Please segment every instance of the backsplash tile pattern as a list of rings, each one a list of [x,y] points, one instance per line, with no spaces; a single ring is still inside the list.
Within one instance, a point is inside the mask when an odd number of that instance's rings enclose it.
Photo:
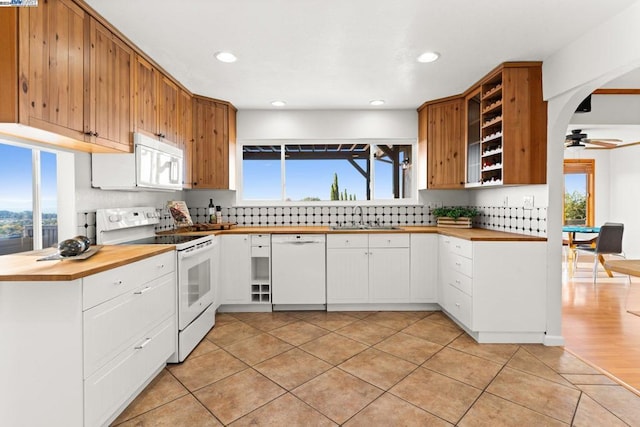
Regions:
[[[240,207],[222,207],[223,221],[235,223],[240,226],[331,226],[360,219],[358,214],[354,214],[354,206],[314,206]],[[474,221],[474,226],[494,230],[546,237],[547,219],[547,208],[526,209],[522,207],[478,206],[477,208],[481,213]],[[377,222],[382,225],[395,226],[420,226],[433,226],[437,223],[427,206],[363,206],[363,222]],[[95,244],[96,236],[96,216],[95,211],[78,213],[78,233],[90,237]],[[174,223],[167,209],[163,207],[160,222],[156,228],[157,232],[174,229]],[[207,207],[190,207],[189,211],[195,223],[208,222]]]

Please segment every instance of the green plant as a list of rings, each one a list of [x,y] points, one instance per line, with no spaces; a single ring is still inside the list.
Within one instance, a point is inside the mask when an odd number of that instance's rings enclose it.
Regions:
[[[435,217],[447,217],[457,219],[463,217],[472,218],[480,214],[480,213],[476,208],[472,207],[456,206],[450,207],[440,207],[432,209],[431,212]]]

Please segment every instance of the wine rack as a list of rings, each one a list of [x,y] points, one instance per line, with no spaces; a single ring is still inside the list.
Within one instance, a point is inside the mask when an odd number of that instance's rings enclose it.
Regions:
[[[251,235],[251,303],[271,303],[271,282],[270,278],[271,274],[270,251],[270,235],[265,234]]]
[[[503,91],[502,72],[498,74],[481,85],[481,111],[480,115],[481,125],[481,185],[502,185],[503,181],[502,167],[503,161],[502,139],[503,131]]]

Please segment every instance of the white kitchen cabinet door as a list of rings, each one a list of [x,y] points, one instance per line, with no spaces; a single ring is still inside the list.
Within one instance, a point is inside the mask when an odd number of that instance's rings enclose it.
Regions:
[[[369,248],[369,286],[370,302],[385,302],[389,303],[406,302],[410,302],[410,251],[408,247],[406,248]]]
[[[222,235],[221,238],[221,254],[220,261],[221,275],[220,298],[221,304],[247,304],[251,302],[250,297],[250,274],[251,270],[250,259],[250,240],[248,235]]]
[[[450,266],[452,262],[452,238],[448,236],[438,235],[438,272],[437,285],[438,303],[446,310],[448,310],[446,296],[447,298],[447,288],[449,280],[449,276]]]
[[[411,234],[410,277],[410,300],[414,303],[434,303],[438,302],[438,292],[437,288],[438,274],[438,234]]]
[[[369,262],[368,247],[363,248],[343,249],[327,249],[327,301],[329,304],[336,303],[364,303],[368,302],[369,290],[369,275],[368,266]]]

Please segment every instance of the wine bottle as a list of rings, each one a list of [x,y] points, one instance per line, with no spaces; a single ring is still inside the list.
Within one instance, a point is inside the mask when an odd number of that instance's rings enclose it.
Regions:
[[[208,207],[208,212],[209,222],[211,223],[215,223],[216,218],[215,211],[215,206],[212,199],[211,198]]]

